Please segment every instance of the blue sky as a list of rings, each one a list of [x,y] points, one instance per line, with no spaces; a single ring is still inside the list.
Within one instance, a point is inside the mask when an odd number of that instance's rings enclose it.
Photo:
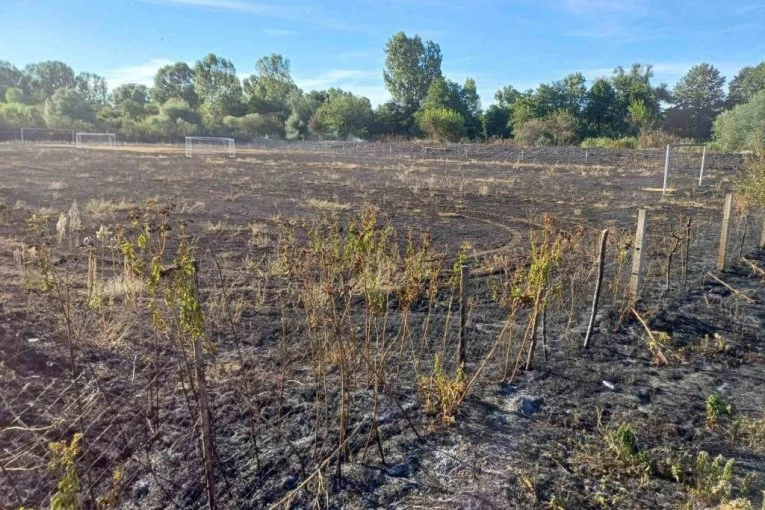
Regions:
[[[523,90],[579,70],[590,80],[608,75],[616,65],[627,67],[636,62],[654,64],[656,82],[674,83],[692,65],[706,61],[718,67],[729,80],[741,67],[765,60],[765,0],[722,1],[624,0],[478,0],[464,1],[442,0],[284,0],[3,0],[0,21],[0,59],[19,65],[50,59],[62,60],[78,71],[88,70],[106,76],[111,87],[128,81],[149,84],[157,67],[179,59],[192,63],[210,51],[233,60],[241,77],[250,75],[258,58],[276,51],[291,60],[293,75],[301,89],[340,87],[368,97],[375,105],[388,99],[382,80],[385,41],[399,29],[439,43],[444,56],[443,69],[446,76],[461,83],[468,75],[476,80],[484,107],[492,102],[494,91],[507,83]]]

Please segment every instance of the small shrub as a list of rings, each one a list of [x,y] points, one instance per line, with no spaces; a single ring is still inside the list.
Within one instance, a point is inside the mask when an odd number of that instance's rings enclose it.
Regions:
[[[725,502],[731,498],[733,491],[733,474],[734,462],[732,458],[727,460],[720,455],[712,459],[706,451],[702,451],[698,455],[695,461],[693,469],[695,485],[691,492],[696,499],[709,504],[717,504]]]
[[[765,147],[757,150],[754,155],[747,163],[745,171],[736,183],[737,196],[742,198],[747,205],[754,207],[760,207],[765,206]]]
[[[79,433],[74,435],[70,443],[65,441],[49,443],[49,449],[52,455],[49,464],[49,469],[58,480],[56,493],[51,498],[50,505],[52,510],[79,510],[82,506],[79,495],[80,489],[79,477],[76,468],[75,462],[80,450],[80,442],[83,436]]]
[[[430,414],[437,415],[445,427],[454,423],[456,411],[464,399],[467,388],[464,370],[461,365],[453,377],[448,376],[443,369],[440,357],[436,354],[432,376],[421,378],[419,389],[425,401],[425,408]]]
[[[706,403],[706,415],[707,425],[711,428],[716,428],[718,425],[721,417],[725,416],[729,417],[733,415],[733,405],[725,402],[719,395],[712,394],[708,396]]]

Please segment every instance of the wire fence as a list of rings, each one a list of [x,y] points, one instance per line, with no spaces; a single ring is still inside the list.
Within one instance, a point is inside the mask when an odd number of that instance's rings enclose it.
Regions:
[[[523,354],[521,337],[539,331],[536,366],[549,356],[570,355],[580,349],[591,310],[600,228],[556,229],[565,250],[553,271],[541,318],[531,322],[532,308],[522,304],[512,316],[507,301],[518,283],[513,276],[535,262],[527,240],[511,239],[501,248],[467,256],[469,268],[465,328],[460,328],[458,288],[444,277],[429,298],[420,298],[405,312],[392,301],[381,315],[371,319],[360,302],[351,307],[345,327],[351,342],[359,341],[356,331],[371,331],[386,353],[365,358],[363,345],[354,346],[360,369],[346,381],[334,371],[323,372],[311,364],[306,343],[286,343],[311,336],[312,326],[303,323],[306,311],[295,303],[277,304],[261,317],[229,316],[232,301],[252,299],[252,285],[227,286],[209,263],[201,274],[201,297],[210,316],[208,336],[218,339],[219,348],[208,350],[207,366],[214,437],[215,495],[219,508],[260,507],[280,501],[305,506],[333,491],[328,479],[341,457],[345,458],[345,478],[361,477],[360,467],[351,460],[378,454],[384,464],[383,442],[420,428],[418,390],[439,356],[448,371],[455,371],[455,351],[461,334],[467,346],[465,368],[468,378],[482,370],[484,383],[510,378]],[[83,448],[76,462],[80,497],[86,506],[138,508],[153,506],[200,508],[207,504],[200,438],[200,403],[195,379],[185,376],[190,354],[172,338],[136,330],[146,318],[126,305],[101,315],[82,309],[83,321],[91,321],[95,334],[118,339],[119,348],[102,349],[103,342],[47,340],[38,346],[52,351],[70,349],[68,354],[28,360],[29,366],[5,377],[0,392],[0,508],[46,505],[61,489],[50,465],[54,457],[49,444],[83,434]],[[713,272],[720,244],[722,209],[690,214],[680,207],[649,211],[640,287],[636,289],[645,312],[658,310],[702,283]],[[608,330],[624,323],[625,311],[636,305],[629,301],[635,230],[611,227],[604,256],[603,284],[594,343],[607,341]],[[733,213],[725,260],[730,265],[762,247],[763,215],[738,206]],[[598,162],[599,152],[582,155],[581,149],[507,149],[506,157],[539,157]],[[385,144],[333,144],[333,150],[384,151]],[[251,342],[245,356],[237,360],[238,337],[260,337],[267,340]],[[388,365],[385,383],[368,383],[377,378],[383,358]],[[636,158],[660,158],[660,152],[638,150]],[[124,326],[124,316],[133,314],[139,325]],[[343,406],[348,406],[341,427],[335,416]],[[470,146],[470,157],[481,158],[480,147]],[[457,260],[454,256],[443,261],[444,273]],[[296,285],[276,278],[265,285]],[[468,150],[449,146],[455,158]],[[424,154],[422,146],[412,146],[411,154]],[[70,367],[60,368],[61,359],[70,359]],[[316,143],[317,152],[328,146]]]

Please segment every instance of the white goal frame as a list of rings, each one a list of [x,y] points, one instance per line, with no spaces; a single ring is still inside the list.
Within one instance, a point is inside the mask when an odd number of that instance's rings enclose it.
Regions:
[[[185,153],[186,157],[192,157],[194,150],[194,141],[201,142],[221,142],[221,149],[217,150],[206,150],[208,151],[197,149],[199,153],[208,154],[212,154],[222,152],[227,152],[229,157],[234,158],[236,157],[236,152],[235,139],[226,137],[187,136],[185,139]],[[203,144],[203,147],[214,147],[213,143]]]
[[[99,145],[106,145],[110,147],[116,146],[116,135],[113,133],[103,133],[81,132],[77,132],[75,135],[75,144],[77,148],[83,148],[88,146],[88,144],[83,142],[83,136],[87,141],[87,138],[92,137],[99,137],[101,138],[106,137],[106,143],[99,143]]]
[[[666,193],[671,162],[671,147],[703,147],[701,159],[701,164],[700,168],[698,185],[701,186],[703,182],[704,170],[705,168],[706,144],[682,143],[670,144],[666,145],[665,163],[662,194],[666,194]]]
[[[20,131],[22,144],[35,142],[38,140],[29,140],[28,137],[25,137],[25,133],[30,134],[34,132],[51,133],[68,133],[71,137],[71,144],[75,144],[75,134],[74,130],[68,129],[59,129],[37,128],[21,128]]]

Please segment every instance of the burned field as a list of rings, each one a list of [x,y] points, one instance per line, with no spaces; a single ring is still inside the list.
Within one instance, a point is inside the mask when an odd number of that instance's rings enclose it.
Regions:
[[[308,144],[244,149],[236,159],[208,156],[188,158],[174,148],[125,147],[109,150],[3,145],[0,153],[0,508],[41,507],[55,500],[102,508],[428,507],[433,508],[710,508],[760,508],[765,487],[765,398],[762,394],[765,254],[759,249],[763,216],[733,198],[724,271],[717,270],[724,202],[743,163],[739,155],[707,154],[704,183],[698,187],[698,153],[678,154],[670,178],[671,193],[662,196],[663,151],[524,150],[492,146],[424,146],[416,144]],[[647,211],[640,280],[631,287],[638,209]],[[602,231],[606,229],[601,287],[588,349],[582,347],[591,315]]]

